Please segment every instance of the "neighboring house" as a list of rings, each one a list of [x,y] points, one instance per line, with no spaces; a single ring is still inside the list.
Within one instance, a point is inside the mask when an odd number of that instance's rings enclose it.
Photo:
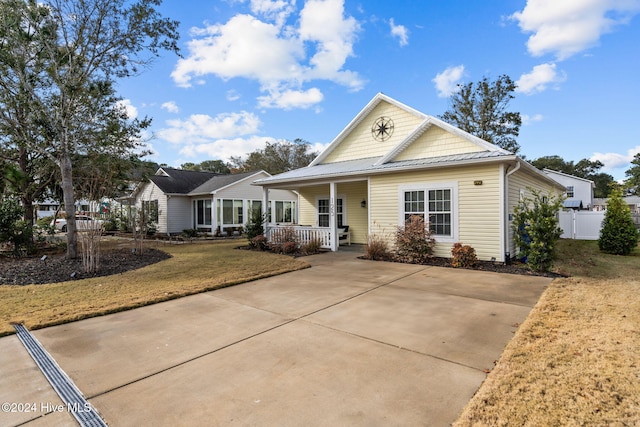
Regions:
[[[434,254],[450,258],[452,245],[456,242],[472,245],[480,259],[502,261],[516,255],[511,226],[511,215],[516,204],[533,189],[543,192],[564,193],[564,187],[515,155],[431,116],[419,112],[379,92],[308,167],[257,180],[254,184],[262,186],[264,192],[287,188],[299,193],[299,222],[308,226],[299,228],[301,237],[311,229],[324,233],[326,246],[333,250],[338,250],[340,232],[348,225],[351,242],[365,244],[370,235],[376,235],[393,245],[396,230],[410,215],[419,215],[428,220],[437,242]]]
[[[623,199],[630,209],[632,214],[640,214],[640,196],[627,196],[623,198]],[[594,201],[594,209],[600,211],[605,211],[608,199],[606,198],[595,198]]]
[[[593,196],[595,185],[593,181],[549,169],[544,169],[543,172],[556,181],[565,187],[566,198],[563,203],[563,207],[568,209],[583,210],[592,210],[594,205],[594,198]]]
[[[263,171],[226,175],[207,172],[201,172],[161,167],[148,181],[137,186],[132,195],[137,209],[143,209],[157,225],[157,232],[169,234],[179,233],[186,229],[196,229],[213,234],[236,232],[249,221],[251,210],[262,211],[263,191],[251,185],[251,181],[271,177],[268,173]],[[296,222],[298,197],[294,192],[286,190],[275,190],[269,193],[269,208],[274,222],[282,224],[292,224]]]

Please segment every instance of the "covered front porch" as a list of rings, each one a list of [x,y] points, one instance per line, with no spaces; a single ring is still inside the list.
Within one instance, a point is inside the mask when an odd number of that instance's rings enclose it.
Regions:
[[[368,180],[361,180],[354,181],[335,181],[310,183],[306,185],[299,185],[294,188],[287,186],[269,186],[263,185],[263,206],[268,206],[268,188],[277,188],[297,191],[299,197],[298,224],[292,224],[265,223],[265,235],[269,241],[276,241],[282,238],[283,233],[295,233],[297,240],[303,245],[315,240],[319,241],[321,247],[333,251],[337,251],[341,245],[360,244],[366,244],[369,232],[369,189]]]

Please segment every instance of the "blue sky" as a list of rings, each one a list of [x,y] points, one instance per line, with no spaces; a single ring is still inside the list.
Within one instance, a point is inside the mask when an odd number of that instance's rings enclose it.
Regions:
[[[121,82],[118,89],[131,115],[153,117],[148,144],[154,154],[148,159],[176,167],[183,163],[242,156],[264,146],[266,141],[304,139],[321,151],[379,91],[427,114],[438,116],[448,108],[448,98],[457,85],[507,74],[520,86],[510,108],[524,117],[519,139],[522,155],[531,160],[545,155],[559,155],[566,160],[599,159],[606,165],[604,171],[621,180],[633,156],[640,151],[640,0],[544,0],[440,1],[262,0],[184,1],[166,0],[160,9],[164,16],[180,21],[182,58],[166,53],[141,75]]]

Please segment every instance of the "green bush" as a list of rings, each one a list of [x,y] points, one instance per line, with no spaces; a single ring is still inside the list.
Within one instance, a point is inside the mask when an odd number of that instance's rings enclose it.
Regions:
[[[451,253],[452,257],[451,262],[452,267],[470,268],[474,267],[478,261],[476,253],[474,248],[469,245],[462,245],[462,243],[455,243],[452,248]]]
[[[558,213],[562,206],[563,197],[550,194],[545,196],[532,189],[533,198],[525,198],[514,208],[514,220],[512,225],[514,234],[514,239],[520,250],[519,256],[535,271],[550,271],[555,256],[555,250],[557,242],[562,234],[562,230],[559,226]]]
[[[8,242],[13,248],[14,255],[20,255],[24,251],[31,253],[35,248],[33,237],[33,228],[31,224],[21,220],[23,211],[18,201],[10,198],[0,200],[0,242]]]
[[[193,238],[197,237],[198,233],[198,230],[196,229],[184,229],[181,234],[182,234],[183,237],[188,238]]]
[[[598,243],[600,250],[607,253],[619,255],[628,255],[637,247],[639,234],[638,230],[634,224],[629,207],[624,201],[622,197],[622,193],[620,189],[614,189],[611,193],[608,201]]]
[[[396,254],[399,260],[403,262],[414,263],[421,263],[425,262],[432,257],[435,244],[435,240],[432,236],[428,225],[421,216],[413,215],[406,220],[404,226],[398,228],[396,234]]]
[[[252,247],[252,242],[255,237],[259,236],[264,234],[264,229],[263,225],[266,218],[266,214],[263,214],[259,211],[254,210],[251,213],[249,220],[244,227],[244,235]]]

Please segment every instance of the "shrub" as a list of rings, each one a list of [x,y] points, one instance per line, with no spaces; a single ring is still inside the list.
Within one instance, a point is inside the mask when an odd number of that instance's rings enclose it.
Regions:
[[[463,245],[460,243],[455,243],[452,248],[451,253],[452,257],[451,262],[452,267],[472,268],[476,265],[478,260],[476,254],[475,249],[469,245]]]
[[[288,253],[288,254],[296,252],[299,246],[297,233],[293,227],[285,227],[271,230],[269,246],[273,252],[280,253]]]
[[[184,229],[181,234],[186,238],[193,238],[197,237],[198,233],[197,229]]]
[[[389,260],[391,257],[389,250],[387,241],[378,235],[372,234],[368,236],[367,243],[364,248],[365,258],[372,260]]]
[[[303,245],[301,249],[304,254],[309,255],[319,253],[321,248],[321,244],[322,244],[320,239],[312,239],[307,243]]]
[[[263,250],[267,250],[268,248],[268,241],[266,237],[262,233],[261,235],[255,236],[250,242],[250,246],[255,249]]]
[[[435,240],[432,236],[428,225],[421,216],[413,215],[406,220],[404,226],[398,228],[396,234],[396,253],[400,261],[412,263],[422,263],[428,260],[432,255],[435,244]]]
[[[298,250],[298,245],[296,242],[292,241],[287,241],[283,243],[282,243],[280,247],[283,254],[295,254]]]
[[[260,211],[253,210],[250,215],[249,220],[244,227],[244,235],[248,240],[250,245],[252,246],[252,242],[255,237],[259,236],[264,234],[264,229],[263,225],[267,214],[263,215]]]
[[[35,248],[33,240],[33,227],[29,224],[21,219],[23,211],[18,201],[14,199],[9,198],[0,200],[0,243],[5,242],[9,242],[13,247],[14,255],[20,255],[23,249],[28,253],[32,252]]]
[[[629,207],[624,201],[622,197],[622,193],[620,189],[614,189],[611,193],[608,201],[598,243],[600,250],[607,253],[619,255],[629,255],[638,244],[638,230],[634,224]]]
[[[538,191],[532,191],[534,198],[525,198],[514,208],[514,220],[512,226],[515,241],[520,251],[519,256],[524,259],[533,271],[549,271],[555,257],[555,250],[557,242],[562,234],[562,230],[559,226],[558,213],[562,205],[562,197],[554,195],[543,196]]]

